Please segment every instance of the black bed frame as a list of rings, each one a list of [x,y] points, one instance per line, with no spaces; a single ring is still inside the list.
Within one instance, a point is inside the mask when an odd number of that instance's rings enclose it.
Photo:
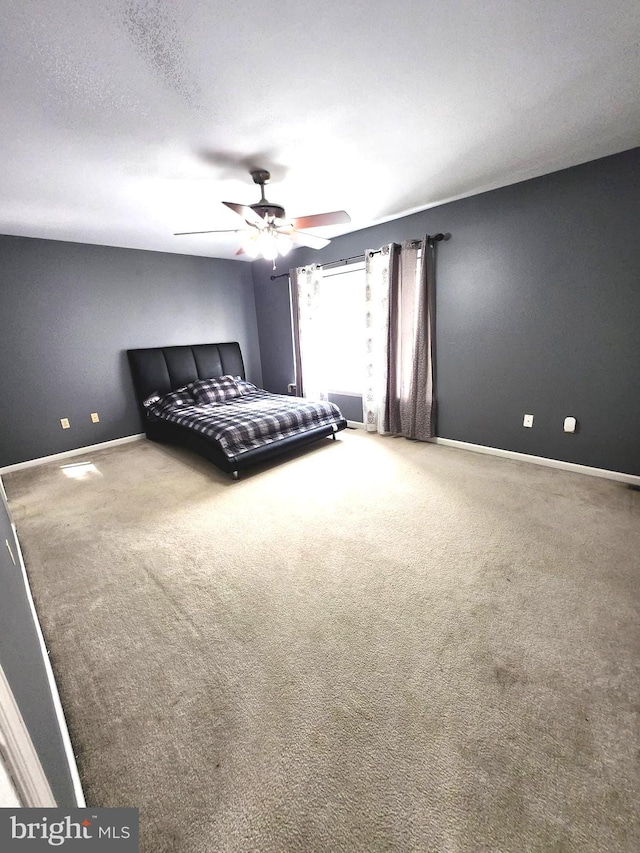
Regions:
[[[348,425],[345,420],[336,425],[320,426],[299,435],[291,436],[245,452],[232,461],[210,439],[184,427],[153,418],[141,404],[155,392],[161,396],[199,379],[205,379],[225,375],[245,377],[244,363],[239,343],[234,342],[188,345],[127,350],[136,395],[142,411],[146,436],[151,440],[185,447],[213,462],[216,466],[238,478],[239,471],[292,450],[302,447],[325,437],[331,436]]]

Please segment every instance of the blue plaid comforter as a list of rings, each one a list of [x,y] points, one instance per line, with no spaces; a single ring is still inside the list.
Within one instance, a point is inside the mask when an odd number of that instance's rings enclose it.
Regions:
[[[270,393],[260,388],[230,400],[202,405],[150,405],[147,411],[153,417],[185,427],[214,440],[225,454],[231,460],[253,448],[271,443],[290,436],[303,433],[313,428],[328,425],[338,425],[343,423],[343,417],[338,407],[329,402],[319,402]]]

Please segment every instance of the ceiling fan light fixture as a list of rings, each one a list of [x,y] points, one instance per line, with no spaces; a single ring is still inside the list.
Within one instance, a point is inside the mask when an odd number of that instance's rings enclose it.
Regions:
[[[279,256],[285,256],[293,247],[294,243],[290,236],[268,228],[263,229],[256,229],[245,235],[242,240],[242,248],[245,254],[252,258],[262,257],[267,260],[274,260]]]
[[[241,247],[245,254],[252,258],[257,258],[260,253],[260,248],[257,243],[257,231],[256,233],[244,235],[241,241]]]
[[[277,243],[278,251],[281,256],[285,256],[290,252],[293,247],[293,241],[291,237],[287,234],[277,233],[275,238]]]
[[[260,252],[263,258],[267,260],[274,261],[278,256],[278,251],[274,241],[270,241],[268,245],[263,245]]]

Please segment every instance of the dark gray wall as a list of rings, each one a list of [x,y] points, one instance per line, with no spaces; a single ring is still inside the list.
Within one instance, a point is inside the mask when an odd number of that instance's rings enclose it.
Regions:
[[[0,235],[0,400],[0,467],[141,432],[141,425],[125,354],[126,348],[238,340],[242,346],[248,378],[259,385],[262,381],[251,267],[248,263]],[[72,428],[62,431],[59,418],[68,417]],[[98,411],[100,424],[91,424],[90,413]]]
[[[438,436],[640,475],[640,156],[639,148],[621,154],[441,206],[336,239],[323,251],[298,250],[277,272],[312,261],[325,262],[354,255],[387,242],[421,237],[426,233],[451,232],[451,240],[437,245],[437,348]],[[269,390],[282,391],[294,380],[287,278],[270,281],[271,264],[256,261],[253,266],[264,383]],[[568,414],[579,419],[579,431],[572,435],[563,433],[562,424]],[[521,427],[524,413],[535,414],[533,430]]]

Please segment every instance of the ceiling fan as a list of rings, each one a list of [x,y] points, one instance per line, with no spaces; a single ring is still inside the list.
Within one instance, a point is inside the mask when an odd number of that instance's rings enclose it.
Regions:
[[[254,182],[261,188],[261,197],[258,202],[248,206],[231,202],[222,202],[229,208],[241,217],[245,223],[245,227],[241,229],[214,230],[190,232],[176,232],[174,236],[215,233],[238,233],[242,235],[241,245],[236,255],[246,254],[254,258],[261,256],[269,260],[275,260],[278,255],[285,255],[295,246],[304,246],[319,250],[329,244],[330,240],[307,233],[303,229],[348,223],[352,220],[345,211],[336,211],[287,219],[285,209],[280,205],[269,202],[265,196],[264,187],[269,181],[271,176],[267,170],[257,169],[250,172]]]

